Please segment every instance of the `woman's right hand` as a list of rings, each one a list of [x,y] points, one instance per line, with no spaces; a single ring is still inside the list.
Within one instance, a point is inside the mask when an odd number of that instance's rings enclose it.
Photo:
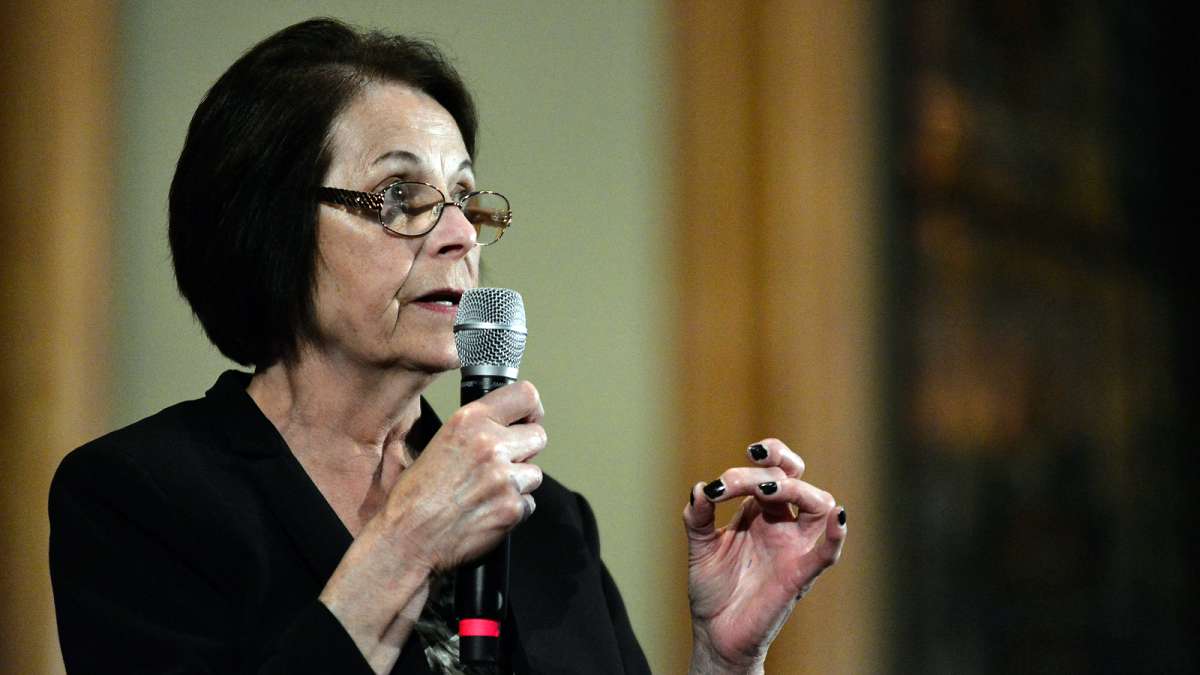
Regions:
[[[400,474],[383,507],[363,527],[319,597],[343,625],[376,672],[389,672],[425,603],[432,574],[454,568],[491,550],[504,535],[532,513],[536,505],[530,493],[542,483],[542,471],[529,461],[546,446],[546,434],[540,423],[544,413],[536,387],[524,380],[498,389],[457,410],[443,425],[413,464]]]
[[[530,493],[542,484],[542,469],[528,462],[546,446],[547,436],[540,422],[544,413],[537,390],[530,382],[522,381],[496,390],[454,412],[416,460],[401,476],[391,491],[385,506],[374,520],[387,532],[403,537],[407,554],[425,563],[432,571],[450,570],[491,550],[504,535],[534,512],[536,504]]]

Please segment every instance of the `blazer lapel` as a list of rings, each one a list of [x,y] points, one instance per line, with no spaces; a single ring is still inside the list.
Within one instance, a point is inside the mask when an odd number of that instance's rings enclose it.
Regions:
[[[295,458],[289,453],[269,458],[256,458],[249,463],[250,472],[262,493],[265,502],[278,519],[317,579],[322,582],[329,579],[353,540],[349,532]]]
[[[299,463],[273,425],[262,413],[246,391],[249,374],[227,371],[207,394],[231,423],[226,425],[231,452],[243,456],[248,473],[263,496],[263,501],[277,518],[317,580],[322,584],[330,577],[352,542],[352,536]]]

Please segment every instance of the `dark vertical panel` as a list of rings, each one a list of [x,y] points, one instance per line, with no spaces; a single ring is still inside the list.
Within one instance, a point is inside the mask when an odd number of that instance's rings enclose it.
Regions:
[[[1180,628],[1193,586],[1185,523],[1194,518],[1194,499],[1185,502],[1183,457],[1191,447],[1185,389],[1178,378],[1185,313],[1176,281],[1183,266],[1170,248],[1173,201],[1161,156],[1177,139],[1165,133],[1161,113],[1167,79],[1155,52],[1159,22],[1154,10],[1120,3],[1033,3],[1000,1],[893,3],[892,170],[894,212],[892,433],[899,449],[895,510],[914,513],[901,530],[903,584],[897,588],[901,672],[1099,672],[1182,669],[1194,664],[1195,651]]]

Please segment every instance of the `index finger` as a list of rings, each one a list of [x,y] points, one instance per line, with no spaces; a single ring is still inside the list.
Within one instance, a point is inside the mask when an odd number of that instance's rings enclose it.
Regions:
[[[791,478],[801,478],[805,470],[805,464],[802,458],[781,441],[774,438],[767,438],[750,445],[747,449],[747,454],[755,464],[764,467],[779,467]]]
[[[544,416],[544,410],[539,393],[531,382],[523,380],[493,390],[476,401],[487,409],[489,417],[506,427],[516,423],[540,423]]]

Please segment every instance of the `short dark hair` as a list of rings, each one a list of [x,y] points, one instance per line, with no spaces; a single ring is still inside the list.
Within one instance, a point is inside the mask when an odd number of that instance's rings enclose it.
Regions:
[[[459,74],[436,47],[425,41],[375,31],[363,32],[334,19],[320,18],[290,26],[263,40],[239,58],[209,90],[193,116],[170,189],[168,233],[178,287],[213,343],[232,361],[261,368],[296,356],[301,336],[313,335],[317,205],[314,193],[330,165],[330,130],[335,119],[369,83],[400,82],[425,92],[454,117],[470,157],[474,157],[477,121],[474,103]]]

